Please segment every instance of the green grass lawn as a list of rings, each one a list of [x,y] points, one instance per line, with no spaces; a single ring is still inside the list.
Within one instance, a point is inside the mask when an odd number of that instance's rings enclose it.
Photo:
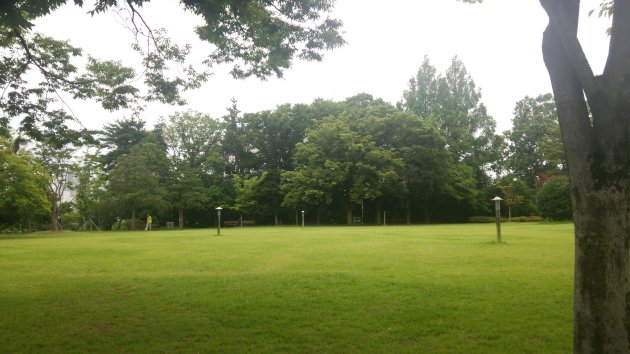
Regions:
[[[38,234],[23,236],[0,236],[0,352],[14,353],[139,352],[294,353],[560,353],[572,351],[572,295],[573,229],[571,224],[513,224],[503,224],[503,244],[497,244],[494,224],[425,226],[268,228],[226,228],[219,237],[214,230]]]

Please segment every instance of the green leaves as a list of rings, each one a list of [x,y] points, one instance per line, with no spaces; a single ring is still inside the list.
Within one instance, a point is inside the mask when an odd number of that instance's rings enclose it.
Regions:
[[[46,197],[46,190],[49,178],[42,165],[37,162],[29,152],[21,151],[14,154],[9,139],[0,138],[0,227],[11,225],[19,225],[24,230],[30,229],[30,222],[32,218],[44,215],[50,210],[50,203]]]
[[[150,101],[181,105],[186,103],[182,96],[182,92],[200,87],[210,76],[207,68],[198,69],[187,62],[191,46],[173,43],[163,29],[154,30],[148,26],[139,9],[147,0],[97,0],[90,14],[104,13],[114,7],[126,7],[130,15],[128,25],[137,38],[132,48],[141,56],[144,70],[139,74],[119,61],[90,58],[83,71],[72,62],[82,55],[82,51],[66,42],[32,33],[32,20],[47,15],[69,0],[29,1],[6,0],[0,4],[0,48],[4,48],[0,61],[0,84],[6,92],[0,98],[0,132],[6,136],[11,120],[20,119],[20,131],[36,140],[42,139],[41,126],[53,114],[58,122],[75,119],[72,114],[49,108],[60,101],[65,106],[62,96],[68,94],[75,98],[96,100],[107,110],[127,109],[140,110],[143,102]],[[333,1],[317,0],[267,0],[263,1],[245,0],[182,0],[183,7],[204,18],[205,24],[196,29],[200,38],[212,44],[213,48],[205,62],[207,67],[220,63],[233,63],[232,76],[239,78],[255,76],[263,79],[270,76],[281,76],[296,57],[305,60],[322,60],[323,52],[343,45],[344,41],[339,32],[342,25],[340,21],[326,17],[333,5]],[[43,80],[36,84],[25,78],[31,69],[38,71]],[[74,0],[75,5],[84,6],[83,0]],[[145,87],[136,84],[142,77]]]
[[[507,167],[515,174],[524,180],[528,185],[533,186],[539,174],[556,174],[567,168],[563,149],[554,99],[551,93],[534,97],[526,97],[516,103],[514,111],[513,128],[506,136],[509,142],[508,148]]]
[[[345,43],[339,32],[342,25],[341,21],[328,18],[322,19],[322,15],[332,10],[332,2],[304,0],[254,2],[256,1],[232,1],[218,0],[207,2],[195,0],[184,1],[187,8],[204,17],[206,24],[197,28],[197,32],[200,38],[209,42],[217,47],[217,51],[209,55],[207,63],[235,63],[231,72],[234,77],[241,78],[252,76],[263,78],[274,75],[281,77],[284,70],[289,68],[294,57],[306,60],[321,60],[323,51],[333,49]]]
[[[136,75],[134,70],[123,66],[121,62],[117,61],[101,61],[89,56],[86,67],[87,73],[78,81],[86,83],[87,88],[86,92],[74,96],[78,98],[95,98],[102,105],[104,109],[112,111],[122,108],[130,108],[138,101],[139,89],[133,86],[129,83]]]

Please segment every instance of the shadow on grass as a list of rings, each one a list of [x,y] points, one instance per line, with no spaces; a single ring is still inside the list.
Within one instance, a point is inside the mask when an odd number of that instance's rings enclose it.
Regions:
[[[504,241],[499,242],[495,241],[488,241],[480,243],[486,245],[504,246],[508,246],[509,244],[508,242]]]

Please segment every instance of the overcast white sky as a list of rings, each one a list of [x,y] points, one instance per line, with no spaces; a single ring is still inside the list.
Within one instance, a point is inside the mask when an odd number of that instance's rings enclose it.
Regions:
[[[542,34],[548,18],[536,0],[487,0],[481,5],[469,5],[450,0],[338,0],[333,16],[343,20],[347,45],[327,54],[322,63],[296,62],[283,78],[261,81],[256,79],[236,80],[227,75],[227,68],[218,68],[203,88],[186,94],[189,105],[173,107],[153,103],[141,116],[151,125],[161,116],[188,109],[208,113],[217,118],[224,115],[232,97],[237,98],[241,112],[253,112],[270,109],[285,103],[310,103],[316,98],[341,100],[363,91],[393,103],[400,100],[409,80],[416,72],[426,53],[439,71],[445,71],[455,54],[462,60],[482,93],[482,100],[497,123],[499,132],[510,129],[514,103],[527,95],[533,96],[552,91],[540,50]],[[136,60],[129,48],[131,36],[120,24],[116,14],[104,14],[92,18],[84,13],[89,7],[68,6],[37,22],[36,30],[60,39],[67,39],[93,56],[103,59]],[[181,10],[178,1],[154,0],[141,11],[153,28],[165,27],[175,40],[193,44],[193,54],[201,59],[210,48],[196,39],[192,29],[199,20]],[[583,11],[580,38],[595,72],[601,72],[607,49],[606,20],[586,16],[588,10],[596,8],[600,0],[582,0]],[[129,115],[128,112],[106,112],[92,104],[72,103],[72,111],[89,128],[98,129],[106,122]]]

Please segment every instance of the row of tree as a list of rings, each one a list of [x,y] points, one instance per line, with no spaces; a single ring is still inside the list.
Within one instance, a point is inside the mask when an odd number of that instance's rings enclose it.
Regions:
[[[50,216],[50,227],[58,229],[61,215],[71,213],[63,201],[69,190],[73,192],[72,207],[82,218],[110,228],[118,219],[131,218],[131,228],[136,229],[136,219],[151,212],[160,223],[179,220],[179,227],[204,227],[216,223],[214,208],[222,205],[226,219],[255,219],[257,223],[278,224],[294,223],[302,209],[310,222],[341,224],[363,223],[380,224],[385,214],[390,223],[425,223],[437,221],[464,221],[473,215],[489,215],[492,195],[501,194],[512,212],[522,215],[536,214],[536,193],[546,181],[563,174],[565,165],[552,95],[526,97],[515,105],[512,130],[500,135],[495,132],[495,121],[488,115],[479,91],[462,62],[456,57],[445,73],[438,73],[427,57],[396,106],[362,93],[341,102],[318,100],[310,104],[284,105],[272,111],[241,114],[235,101],[221,120],[193,111],[182,112],[163,119],[150,131],[140,119],[125,119],[106,125],[102,131],[69,137],[64,129],[42,127],[42,138],[20,150],[20,139],[2,139],[2,167],[0,213],[4,226],[13,225],[28,229],[46,213]]]

